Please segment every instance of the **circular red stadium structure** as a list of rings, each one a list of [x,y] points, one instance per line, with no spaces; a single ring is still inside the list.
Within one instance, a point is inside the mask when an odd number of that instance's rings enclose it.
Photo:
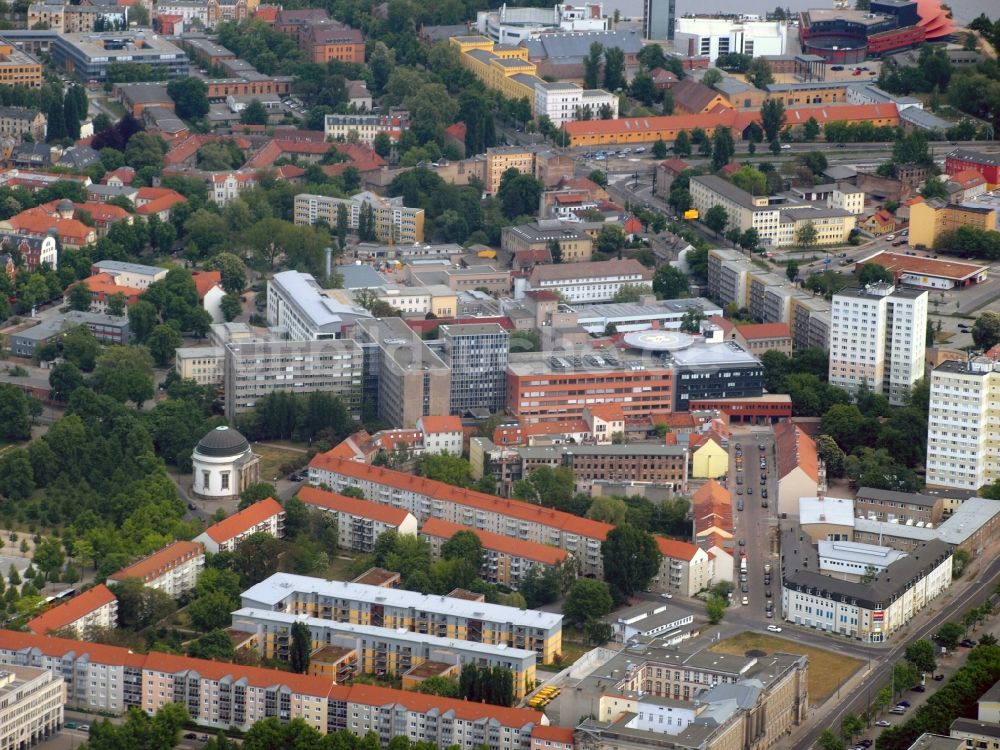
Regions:
[[[870,11],[813,9],[802,13],[799,28],[800,43],[804,53],[819,55],[829,62],[842,63],[857,63],[869,58],[875,58],[928,42],[944,42],[954,33],[954,24],[938,0],[871,0]]]

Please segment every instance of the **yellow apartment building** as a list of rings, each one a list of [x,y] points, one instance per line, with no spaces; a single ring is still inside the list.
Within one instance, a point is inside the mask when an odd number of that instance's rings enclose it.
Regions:
[[[997,230],[996,204],[986,203],[980,205],[948,204],[938,198],[916,202],[910,206],[909,242],[911,246],[923,245],[929,249],[936,246],[942,234],[966,226],[982,230]]]
[[[491,147],[486,150],[486,173],[485,188],[487,193],[493,195],[498,192],[502,175],[510,168],[516,168],[521,174],[533,175],[535,170],[535,155],[533,151],[517,147]]]
[[[504,644],[490,644],[384,627],[346,623],[288,613],[244,608],[233,613],[233,629],[256,635],[256,642],[261,656],[270,659],[288,660],[292,641],[291,630],[295,623],[302,622],[310,629],[313,651],[334,647],[353,650],[355,657],[352,662],[347,651],[331,652],[326,666],[318,669],[328,675],[343,678],[352,663],[357,674],[370,674],[397,677],[422,664],[433,661],[507,668],[513,673],[515,695],[518,700],[534,687],[536,654],[533,650],[508,647]],[[479,602],[467,602],[482,607]]]
[[[535,109],[535,86],[545,82],[536,74],[536,66],[528,60],[528,49],[498,44],[483,36],[462,36],[450,38],[450,43],[458,49],[462,66],[469,70],[487,87],[500,93],[505,97],[513,100],[527,98],[531,104],[533,114]]]
[[[407,636],[425,635],[534,652],[539,660],[549,663],[561,652],[561,615],[493,604],[487,604],[451,597],[431,596],[404,590],[389,591],[380,587],[341,581],[332,581],[284,573],[278,573],[242,593],[242,604],[244,608],[304,616],[341,623],[407,631]]]
[[[0,85],[22,85],[34,88],[42,87],[43,79],[43,67],[41,63],[30,55],[16,48],[12,44],[0,42]]]

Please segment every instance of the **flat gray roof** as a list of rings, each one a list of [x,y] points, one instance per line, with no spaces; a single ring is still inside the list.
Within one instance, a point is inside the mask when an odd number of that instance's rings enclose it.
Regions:
[[[168,269],[164,268],[134,263],[111,260],[101,260],[93,263],[92,265],[106,272],[116,271],[124,273],[140,274],[149,276],[153,276],[166,273]]]
[[[118,327],[128,326],[128,318],[124,316],[112,316],[100,313],[80,311],[68,311],[68,312],[49,318],[34,326],[11,334],[10,335],[17,338],[38,341],[46,340],[66,328],[81,325],[100,325]]]
[[[443,614],[542,629],[561,628],[562,615],[558,614],[479,602],[445,596],[427,595],[401,589],[392,589],[343,581],[333,581],[286,573],[278,573],[242,592],[242,604],[248,608],[259,602],[273,608],[295,593],[351,601],[384,604],[395,607]]]
[[[371,318],[369,311],[359,305],[345,305],[325,296],[314,277],[309,274],[296,271],[286,271],[274,275],[270,283],[280,289],[289,301],[296,305],[300,312],[307,317],[313,328],[322,329],[326,326],[346,322],[343,316],[347,315],[353,318]]]

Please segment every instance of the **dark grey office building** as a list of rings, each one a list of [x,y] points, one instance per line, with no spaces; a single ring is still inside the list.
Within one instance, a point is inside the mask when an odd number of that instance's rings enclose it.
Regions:
[[[451,413],[462,413],[470,409],[487,409],[492,413],[503,411],[506,401],[506,383],[509,347],[509,334],[503,327],[496,323],[443,325],[439,327],[439,338],[443,343],[442,360],[451,367],[451,388],[450,405]]]

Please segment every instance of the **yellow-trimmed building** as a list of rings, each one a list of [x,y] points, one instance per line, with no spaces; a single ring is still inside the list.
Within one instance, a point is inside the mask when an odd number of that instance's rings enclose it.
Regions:
[[[354,651],[354,660],[349,660],[357,674],[374,674],[397,677],[428,661],[444,661],[505,668],[512,671],[515,697],[520,700],[535,683],[536,669],[536,653],[532,650],[508,647],[505,643],[493,643],[488,640],[478,641],[460,640],[427,632],[337,622],[316,617],[245,608],[234,612],[232,628],[237,631],[255,634],[257,648],[263,658],[288,660],[292,640],[291,631],[294,624],[300,622],[306,625],[310,632],[313,652],[331,646],[340,646]],[[345,666],[346,652],[330,660],[323,672]]]
[[[545,83],[536,73],[536,66],[528,60],[528,48],[497,44],[485,36],[450,37],[450,43],[458,49],[462,66],[469,70],[487,87],[500,93],[505,97],[513,100],[527,98],[531,104],[533,113],[535,108],[535,85]]]
[[[934,248],[942,234],[966,226],[982,230],[997,230],[997,210],[993,205],[985,204],[981,206],[948,204],[939,199],[917,201],[910,206],[909,241],[911,246],[921,245],[928,248]]]
[[[0,85],[22,85],[34,88],[40,88],[43,82],[43,66],[37,59],[7,43],[0,40]]]
[[[504,645],[509,648],[533,651],[541,661],[548,663],[561,653],[561,615],[493,604],[488,604],[451,597],[431,596],[409,591],[395,590],[388,594],[384,588],[350,582],[332,581],[284,573],[278,573],[245,591],[242,596],[242,607],[307,616],[336,622],[379,627],[485,644]]]

